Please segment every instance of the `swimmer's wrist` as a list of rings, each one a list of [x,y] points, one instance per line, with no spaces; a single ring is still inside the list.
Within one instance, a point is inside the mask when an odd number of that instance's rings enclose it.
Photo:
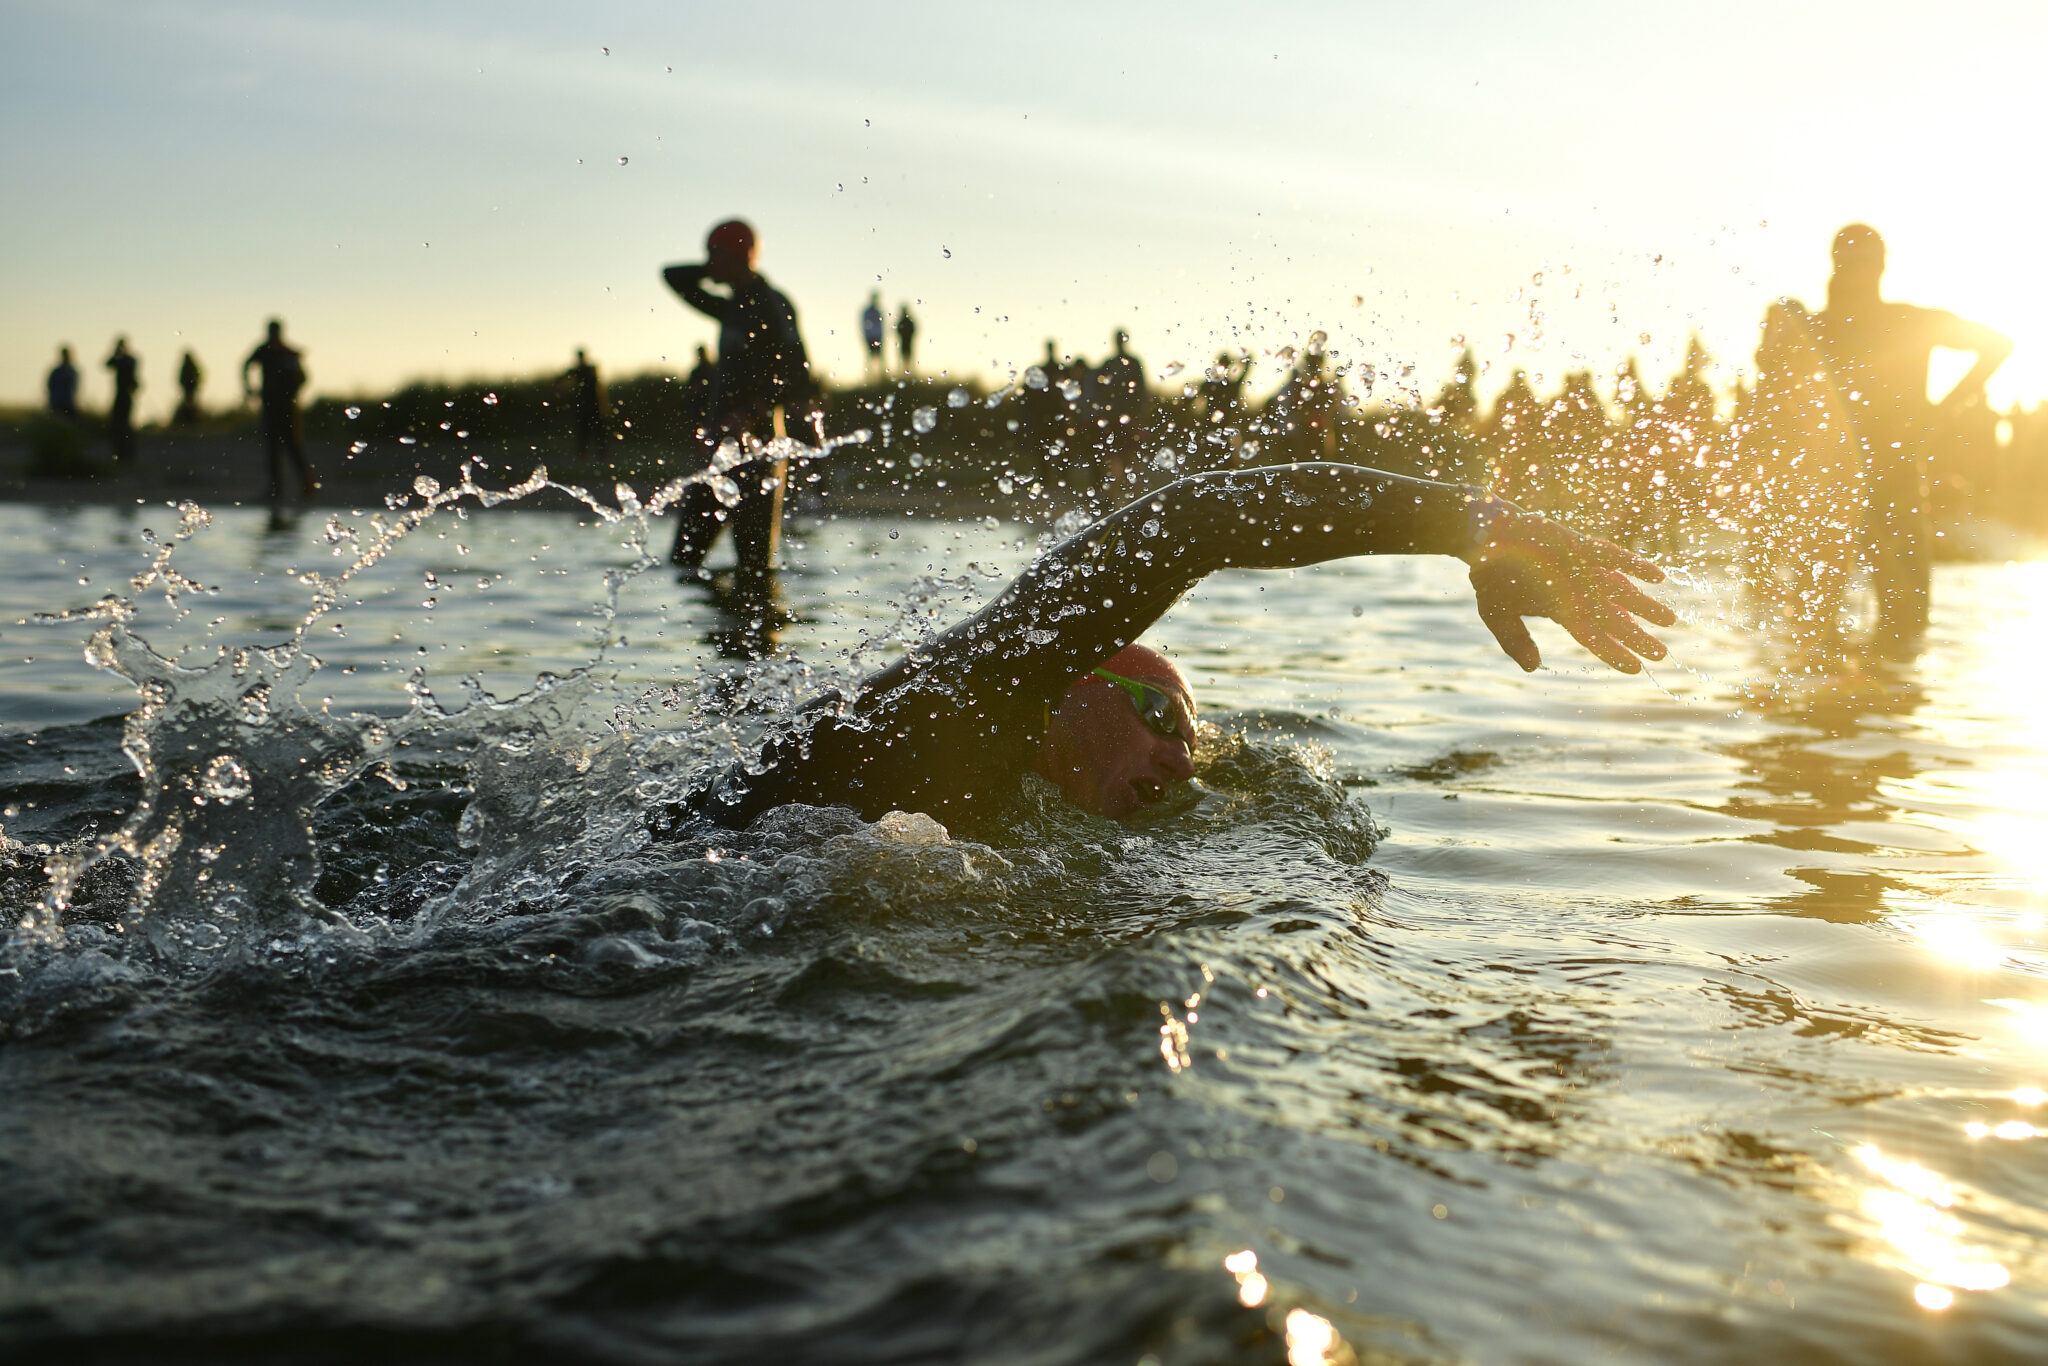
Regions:
[[[1460,557],[1473,564],[1494,540],[1504,524],[1519,515],[1522,509],[1484,488],[1468,487],[1466,507],[1467,527],[1467,545]]]

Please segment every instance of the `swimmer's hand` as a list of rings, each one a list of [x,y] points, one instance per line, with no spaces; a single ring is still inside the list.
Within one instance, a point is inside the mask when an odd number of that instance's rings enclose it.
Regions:
[[[1617,545],[1581,536],[1540,515],[1517,511],[1498,517],[1489,528],[1489,540],[1472,558],[1470,575],[1480,616],[1506,654],[1528,672],[1541,665],[1540,653],[1522,618],[1541,615],[1557,622],[1586,649],[1614,669],[1629,674],[1640,672],[1642,658],[1661,661],[1667,649],[1635,619],[1667,627],[1677,623],[1676,613],[1628,579],[1661,582],[1666,575],[1654,563]]]

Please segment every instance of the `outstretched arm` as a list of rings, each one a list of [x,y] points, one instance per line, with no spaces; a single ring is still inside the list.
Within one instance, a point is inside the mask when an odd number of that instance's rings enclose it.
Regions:
[[[1639,670],[1638,655],[1661,659],[1664,649],[1634,618],[1670,626],[1676,616],[1623,577],[1662,580],[1662,571],[1629,551],[1585,538],[1477,490],[1342,464],[1311,463],[1191,476],[1141,498],[1049,551],[983,611],[869,681],[857,709],[884,705],[899,692],[992,683],[1032,711],[1058,702],[1074,678],[1135,639],[1205,575],[1222,568],[1292,568],[1355,555],[1399,553],[1453,554],[1469,562],[1481,617],[1508,654],[1528,670],[1541,664],[1521,617],[1551,616],[1600,659],[1625,673]]]
[[[1047,718],[1074,680],[1135,639],[1205,574],[1227,567],[1289,568],[1362,553],[1442,553],[1470,562],[1481,616],[1507,652],[1527,669],[1540,663],[1522,616],[1551,616],[1612,667],[1634,672],[1639,654],[1659,659],[1664,649],[1633,618],[1671,625],[1676,616],[1622,577],[1662,579],[1656,567],[1618,547],[1588,540],[1476,490],[1347,465],[1311,463],[1192,476],[1147,495],[1053,548],[980,612],[861,684],[852,699],[821,698],[795,730],[770,741],[750,764],[733,768],[696,802],[700,810],[725,823],[741,823],[783,802],[848,803],[874,818],[894,807],[927,811],[947,819],[987,799],[1029,766]]]
[[[705,315],[722,320],[731,302],[728,298],[713,294],[703,288],[706,266],[701,263],[669,265],[663,269],[663,281],[689,305]]]

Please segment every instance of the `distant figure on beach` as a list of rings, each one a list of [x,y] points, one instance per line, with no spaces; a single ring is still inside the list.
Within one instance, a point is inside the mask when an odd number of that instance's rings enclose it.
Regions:
[[[1143,443],[1145,410],[1149,394],[1142,362],[1129,351],[1129,333],[1120,327],[1113,332],[1113,351],[1090,375],[1090,420],[1099,455],[1101,479],[1109,483],[1128,482],[1136,455]]]
[[[189,349],[184,352],[178,373],[178,381],[181,397],[173,415],[173,424],[179,426],[195,426],[201,417],[197,396],[203,381],[203,372],[193,352]]]
[[[103,364],[113,375],[114,393],[107,417],[106,430],[116,464],[125,465],[135,454],[135,437],[133,423],[133,407],[135,395],[139,387],[138,359],[128,348],[126,336],[116,337],[112,352]]]
[[[582,458],[602,443],[604,435],[605,403],[599,371],[587,358],[585,349],[578,347],[574,364],[559,377],[558,382],[567,384],[571,390],[570,400],[574,421],[576,454]]]
[[[1886,301],[1879,290],[1887,255],[1882,237],[1866,224],[1842,227],[1831,244],[1833,267],[1826,308],[1809,320],[1839,402],[1854,425],[1867,475],[1869,506],[1863,541],[1878,596],[1874,643],[1886,654],[1911,654],[1927,622],[1931,575],[1928,446],[1940,422],[1981,397],[1984,383],[2012,351],[2011,341],[1995,331],[1949,312]],[[1938,405],[1927,401],[1930,353],[1937,347],[1974,353],[1976,363]]]
[[[71,418],[77,417],[77,396],[79,373],[73,361],[70,346],[61,346],[58,362],[48,373],[46,380],[46,392],[49,411],[58,417]]]
[[[785,436],[785,406],[810,401],[813,384],[793,305],[756,271],[757,241],[753,229],[743,221],[730,220],[713,227],[707,238],[707,259],[702,263],[669,265],[663,279],[686,303],[720,323],[717,363],[711,378],[700,437],[705,464],[712,465],[719,447],[736,446],[739,453],[754,456],[689,489],[682,503],[672,562],[697,573],[725,524],[730,520],[738,568],[735,585],[744,593],[765,598],[771,588],[778,549],[787,460],[779,454],[761,458],[760,445]],[[725,287],[727,294],[712,293],[703,286],[706,280]]]
[[[262,427],[268,471],[268,498],[274,503],[282,500],[281,455],[288,453],[298,472],[302,497],[310,498],[319,487],[304,450],[298,399],[307,379],[300,352],[284,341],[281,320],[271,319],[267,326],[267,336],[245,360],[242,375],[245,401],[257,393],[249,378],[252,368],[260,374]]]
[[[912,314],[908,302],[900,305],[895,328],[898,341],[898,349],[903,371],[906,375],[911,373],[914,367],[915,342],[919,326]]]
[[[1624,548],[1585,538],[1478,489],[1339,464],[1299,463],[1193,475],[1154,490],[1048,550],[983,610],[861,681],[850,693],[827,692],[747,759],[663,814],[659,826],[679,834],[704,821],[737,828],[784,804],[843,805],[874,821],[891,811],[921,812],[949,825],[998,815],[1029,772],[1038,774],[1082,810],[1115,819],[1172,800],[1191,777],[1198,736],[1193,688],[1171,661],[1136,640],[1191,588],[1217,569],[1292,568],[1360,554],[1438,554],[1467,562],[1479,616],[1505,652],[1527,671],[1542,662],[1523,618],[1548,616],[1609,667],[1631,674],[1666,651],[1641,622],[1671,626],[1676,614],[1627,579],[1661,580],[1663,571]]]
[[[861,314],[861,332],[867,351],[866,370],[871,379],[885,373],[886,363],[884,352],[885,332],[885,314],[880,302],[879,291],[873,291]]]

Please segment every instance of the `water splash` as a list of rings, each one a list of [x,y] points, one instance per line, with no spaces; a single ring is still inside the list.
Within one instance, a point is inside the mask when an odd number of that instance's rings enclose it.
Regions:
[[[119,829],[51,853],[48,892],[17,926],[27,941],[54,942],[81,887],[96,869],[118,862],[133,871],[122,931],[136,932],[165,957],[183,959],[234,943],[250,932],[340,919],[312,893],[323,866],[314,813],[346,784],[381,770],[399,787],[388,766],[402,746],[461,733],[475,742],[471,778],[476,795],[463,835],[480,853],[473,880],[502,881],[492,841],[512,818],[530,823],[535,813],[508,796],[517,788],[551,794],[561,790],[530,771],[536,765],[587,773],[596,761],[569,714],[596,691],[605,654],[618,643],[619,593],[660,559],[648,549],[652,522],[674,508],[693,484],[732,485],[731,471],[757,461],[786,458],[793,470],[866,437],[861,433],[808,445],[792,438],[720,445],[706,470],[672,480],[646,497],[621,482],[608,503],[581,486],[551,480],[544,465],[510,487],[487,486],[469,462],[451,487],[424,476],[360,524],[330,517],[323,536],[348,563],[338,572],[300,574],[311,601],[287,640],[271,646],[215,647],[213,658],[194,667],[158,652],[136,627],[140,597],[160,590],[176,621],[190,616],[189,599],[215,591],[178,572],[173,557],[212,520],[195,504],[180,505],[178,529],[168,540],[143,532],[151,557],[124,594],[108,593],[89,606],[37,616],[40,624],[97,623],[84,647],[86,661],[133,684],[139,703],[124,720],[122,749],[142,779],[142,795]],[[470,678],[457,705],[443,706],[417,667],[407,682],[408,706],[399,716],[336,710],[309,689],[323,662],[309,647],[308,634],[341,607],[351,586],[374,570],[402,540],[438,516],[517,502],[547,490],[568,497],[619,534],[630,561],[604,572],[593,657],[566,679],[542,675],[528,692],[502,702]],[[630,728],[615,720],[608,734],[622,738]],[[543,839],[526,843],[543,850],[562,841]]]

